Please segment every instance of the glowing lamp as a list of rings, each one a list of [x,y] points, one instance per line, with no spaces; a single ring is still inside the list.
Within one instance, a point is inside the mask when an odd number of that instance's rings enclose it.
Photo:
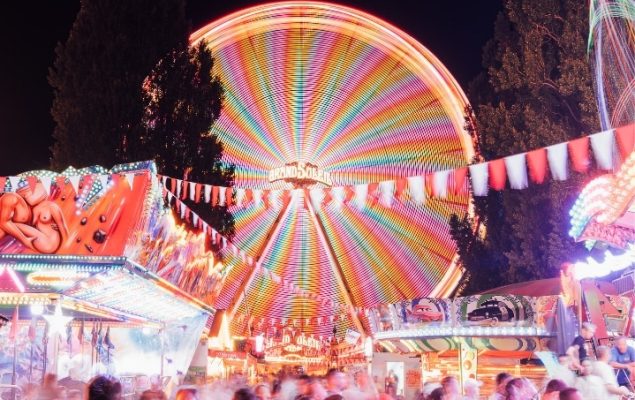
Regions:
[[[74,318],[63,315],[61,306],[58,301],[58,303],[56,306],[55,311],[53,315],[43,315],[43,318],[47,321],[49,330],[48,331],[49,337],[53,337],[56,334],[60,334],[64,339],[66,336],[66,325]]]
[[[34,303],[30,305],[30,312],[32,316],[38,316],[43,314],[44,308],[42,304],[40,303]]]

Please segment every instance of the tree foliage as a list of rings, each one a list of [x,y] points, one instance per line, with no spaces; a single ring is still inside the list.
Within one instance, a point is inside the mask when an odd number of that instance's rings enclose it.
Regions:
[[[184,0],[83,0],[67,41],[57,46],[55,63],[49,72],[49,81],[54,90],[53,116],[56,123],[52,164],[53,169],[63,169],[70,165],[80,167],[97,164],[108,167],[118,163],[152,159],[156,161],[159,172],[166,175],[210,184],[230,186],[233,182],[234,167],[221,164],[223,147],[218,138],[210,133],[213,124],[219,116],[222,105],[222,85],[212,73],[213,61],[211,51],[202,44],[192,50],[188,46],[188,26],[185,16]],[[225,207],[211,207],[191,204],[191,208],[221,233],[231,237],[234,231],[234,219]]]
[[[106,0],[82,0],[80,9],[66,42],[57,45],[54,63],[49,72],[49,81],[54,91],[54,99],[51,111],[56,125],[53,134],[55,141],[52,151],[52,168],[63,169],[70,165],[81,167],[98,164],[108,167],[120,162],[133,160],[134,155],[126,153],[126,144],[130,139],[140,135],[143,130],[141,123],[143,112],[141,85],[148,73],[168,51],[187,41],[187,25],[183,0],[142,0],[128,1]]]
[[[588,25],[586,9],[576,0],[507,0],[496,21],[494,38],[485,46],[483,60],[487,72],[473,81],[469,89],[476,116],[476,128],[474,132],[479,154],[486,160],[498,158],[576,138],[599,130],[598,118],[586,48]],[[460,261],[466,270],[462,292],[473,293],[506,284],[555,276],[561,262],[575,259],[584,252],[582,246],[573,242],[568,235],[569,224],[568,211],[588,176],[580,176],[573,173],[567,181],[559,182],[551,181],[522,190],[490,191],[488,196],[474,199],[475,217],[455,216],[451,222],[453,237],[458,247]]]
[[[145,81],[143,99],[146,112],[144,118],[145,134],[135,143],[129,143],[133,153],[143,155],[141,158],[150,158],[155,160],[160,171],[166,175],[221,186],[232,186],[234,176],[234,166],[224,166],[221,160],[223,146],[216,135],[211,133],[211,127],[220,114],[223,97],[223,89],[217,76],[213,75],[214,62],[211,51],[202,41],[196,47],[183,46],[172,51],[159,62]],[[210,208],[209,204],[200,205],[193,203],[189,206],[222,234],[231,236],[234,231],[233,219],[225,207],[217,206]]]

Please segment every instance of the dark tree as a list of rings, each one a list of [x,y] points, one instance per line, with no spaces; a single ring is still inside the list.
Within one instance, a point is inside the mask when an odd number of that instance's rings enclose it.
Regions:
[[[484,63],[487,73],[475,79],[469,91],[476,112],[475,132],[478,151],[482,158],[489,160],[557,143],[599,131],[599,124],[586,49],[586,37],[588,30],[588,11],[575,0],[506,0],[504,10],[497,18],[494,37],[484,48]],[[555,276],[561,263],[567,260],[575,260],[585,252],[582,246],[573,242],[569,235],[569,210],[583,185],[589,178],[571,172],[569,180],[562,182],[551,181],[522,190],[491,191],[487,197],[475,198],[475,221],[467,217],[456,217],[451,220],[453,238],[457,244],[460,260],[466,270],[462,293],[473,293],[506,284]],[[472,230],[476,221],[479,225],[475,234]]]
[[[81,167],[98,164],[108,168],[119,162],[131,161],[133,157],[127,151],[127,143],[133,138],[140,135],[143,110],[141,85],[148,73],[168,51],[187,41],[187,25],[185,17],[183,0],[140,0],[130,1],[108,0],[82,0],[79,12],[66,42],[57,46],[54,64],[49,73],[49,81],[54,90],[52,114],[56,124],[54,135],[55,143],[52,149],[52,168],[63,169],[70,165]]]
[[[221,161],[223,146],[216,135],[211,133],[212,126],[220,114],[223,97],[223,89],[217,76],[213,75],[213,58],[210,49],[201,41],[196,47],[183,46],[172,51],[157,64],[144,83],[144,92],[143,99],[146,112],[144,118],[145,133],[137,143],[130,143],[131,152],[156,161],[159,171],[166,175],[198,182],[224,186],[232,186],[234,176],[234,167],[223,165]],[[211,207],[207,204],[189,203],[192,209],[221,233],[231,237],[234,232],[234,220],[225,207]]]

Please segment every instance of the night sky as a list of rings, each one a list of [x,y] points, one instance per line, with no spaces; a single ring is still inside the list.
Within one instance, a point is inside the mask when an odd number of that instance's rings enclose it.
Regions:
[[[34,169],[46,168],[49,163],[49,148],[52,144],[53,121],[50,115],[52,93],[47,81],[48,68],[53,64],[55,43],[66,39],[79,7],[79,1],[59,0],[38,2],[13,2],[10,9],[4,7],[2,22],[0,26],[0,150],[0,177]],[[393,24],[414,37],[435,54],[465,89],[471,79],[481,71],[481,49],[492,35],[495,17],[502,8],[501,0],[463,0],[456,2],[447,2],[432,0],[355,0],[341,3],[366,11]],[[250,5],[261,4],[262,1],[231,0],[221,1],[205,0],[189,0],[187,12],[194,30],[217,18]]]

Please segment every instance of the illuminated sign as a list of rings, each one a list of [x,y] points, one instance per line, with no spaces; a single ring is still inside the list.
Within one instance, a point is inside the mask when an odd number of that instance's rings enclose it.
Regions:
[[[301,162],[292,162],[294,163],[289,163],[282,167],[276,168],[269,171],[269,182],[275,182],[281,180],[288,182],[300,187],[310,185],[316,183],[321,183],[327,186],[332,186],[332,181],[330,173],[318,168],[317,166],[309,163]]]

